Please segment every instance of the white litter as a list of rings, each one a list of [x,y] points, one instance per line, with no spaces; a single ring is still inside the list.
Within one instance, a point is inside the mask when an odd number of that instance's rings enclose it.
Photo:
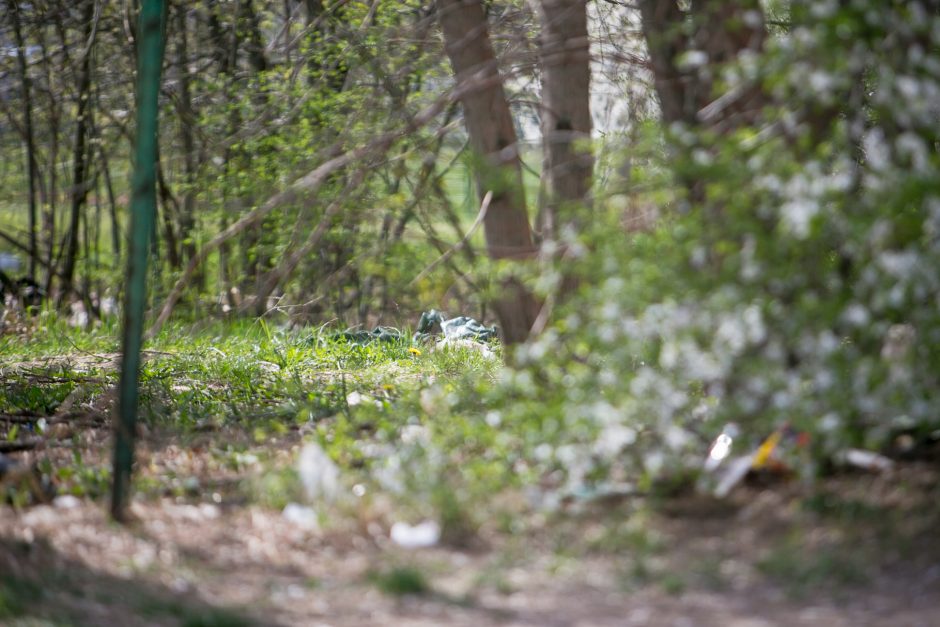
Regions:
[[[71,509],[79,507],[81,504],[81,500],[73,495],[66,494],[55,497],[53,504],[56,508],[63,509]]]
[[[295,503],[288,503],[282,512],[282,516],[285,520],[294,524],[304,530],[315,531],[319,529],[317,514],[311,507]]]
[[[723,498],[727,496],[733,488],[743,481],[753,466],[753,455],[748,455],[731,459],[714,490],[714,495],[719,498]]]
[[[434,521],[425,521],[413,526],[404,522],[398,522],[394,523],[390,531],[391,540],[396,544],[404,548],[409,549],[427,548],[436,545],[440,539],[441,531],[440,526]]]
[[[340,487],[340,472],[338,468],[321,447],[314,443],[308,443],[301,450],[298,462],[298,472],[306,493],[307,498],[312,501],[322,500],[331,501],[338,495]]]
[[[874,472],[883,472],[891,470],[894,466],[893,460],[877,453],[861,449],[847,449],[836,454],[836,460],[842,462],[843,464]]]

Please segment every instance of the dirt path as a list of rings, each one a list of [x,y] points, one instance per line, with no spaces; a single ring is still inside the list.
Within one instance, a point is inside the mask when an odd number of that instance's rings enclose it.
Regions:
[[[254,506],[225,507],[209,503],[178,503],[168,499],[134,504],[138,522],[127,529],[110,524],[100,504],[66,501],[20,511],[0,509],[0,569],[8,594],[17,594],[20,613],[90,625],[446,625],[566,626],[571,625],[779,626],[936,626],[940,612],[940,577],[934,509],[907,508],[902,501],[891,502],[912,525],[906,529],[890,521],[895,535],[858,508],[853,493],[885,501],[885,479],[854,478],[850,492],[829,516],[808,521],[793,512],[794,503],[785,491],[751,491],[729,512],[696,516],[694,503],[679,517],[646,514],[641,526],[619,526],[625,511],[587,512],[533,527],[525,536],[491,536],[484,547],[469,551],[441,548],[411,552],[392,546],[378,522],[352,523],[326,531],[301,529],[277,513]],[[396,596],[380,591],[379,573],[419,572],[430,587],[428,594]],[[896,481],[930,492],[933,475],[912,472]],[[832,486],[845,495],[846,485]]]

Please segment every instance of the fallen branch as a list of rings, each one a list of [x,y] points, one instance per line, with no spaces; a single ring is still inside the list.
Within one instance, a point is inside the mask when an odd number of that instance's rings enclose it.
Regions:
[[[32,424],[44,419],[48,425],[70,422],[74,422],[78,419],[86,419],[92,423],[104,422],[105,414],[100,411],[92,409],[80,409],[82,410],[67,411],[49,416],[39,415],[35,413],[31,412],[8,414],[0,414],[0,422],[12,424]]]
[[[18,452],[32,450],[47,442],[46,438],[40,437],[27,438],[29,439],[10,441],[0,441],[0,453],[5,453]]]
[[[492,191],[487,191],[483,199],[480,209],[476,218],[470,228],[460,241],[446,251],[438,258],[430,264],[423,270],[408,284],[408,288],[412,287],[431,272],[435,268],[441,263],[445,262],[454,254],[467,245],[470,239],[484,220],[491,201],[493,196]]]
[[[103,378],[79,375],[57,376],[41,372],[19,371],[13,370],[9,372],[0,371],[0,381],[28,380],[32,383],[37,384],[76,383],[77,384],[84,383],[105,385],[114,382]]]

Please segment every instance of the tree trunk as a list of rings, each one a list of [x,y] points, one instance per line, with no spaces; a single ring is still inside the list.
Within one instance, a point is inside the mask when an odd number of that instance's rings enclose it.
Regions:
[[[541,24],[540,47],[540,61],[542,84],[541,107],[541,125],[544,156],[542,177],[547,205],[541,208],[543,219],[539,222],[544,236],[557,238],[559,226],[572,224],[579,232],[586,224],[587,214],[584,209],[592,182],[593,156],[586,144],[590,139],[592,124],[590,109],[590,45],[587,28],[587,0],[539,0],[539,15]]]
[[[639,0],[642,28],[652,69],[654,84],[660,106],[662,119],[667,125],[679,122],[694,124],[701,99],[698,94],[700,86],[693,74],[679,70],[679,57],[690,49],[689,39],[686,33],[685,15],[679,7],[677,0]]]
[[[196,197],[195,182],[197,164],[195,140],[195,114],[192,102],[190,83],[187,23],[187,6],[176,6],[177,64],[180,92],[179,109],[180,139],[183,147],[184,187],[183,200],[179,228],[183,257],[187,261],[193,258],[196,252],[195,233],[195,201]],[[201,277],[197,282],[202,283]]]
[[[217,11],[221,11],[217,1],[213,0],[208,3],[208,17],[207,22],[214,56],[218,66],[219,75],[223,78],[227,85],[226,93],[228,110],[228,125],[227,134],[230,138],[235,134],[241,122],[239,112],[232,99],[231,76],[236,68],[238,52],[238,38],[233,27],[231,34],[227,32],[219,18]],[[231,261],[231,246],[226,240],[218,247],[219,263],[219,282],[223,292],[227,294],[230,306],[234,307],[235,303],[232,293],[230,265]],[[223,232],[228,228],[229,222],[228,212],[238,215],[239,211],[231,211],[230,206],[237,210],[241,210],[241,199],[237,196],[229,198],[227,185],[223,190],[222,204],[223,208],[220,217],[220,228]],[[223,155],[223,170],[226,177],[231,176],[237,151],[227,142]]]
[[[162,159],[162,154],[158,146],[158,153],[156,167],[157,176],[158,204],[159,213],[163,223],[163,229],[166,251],[166,259],[171,269],[178,270],[181,266],[181,262],[177,237],[174,224],[174,216],[179,220],[180,211],[178,203],[166,179]]]
[[[489,190],[494,194],[484,219],[484,229],[488,255],[493,259],[526,259],[534,256],[535,249],[526,209],[518,144],[509,106],[502,84],[491,79],[499,77],[498,65],[489,36],[484,10],[480,0],[436,0],[438,16],[443,32],[446,51],[453,68],[458,89],[462,90],[461,101],[471,147],[479,164],[475,171],[480,198]],[[501,292],[493,304],[500,322],[504,342],[510,344],[525,341],[537,316],[538,304],[532,295],[517,281],[506,281],[501,287]]]
[[[111,177],[109,164],[106,151],[102,145],[99,145],[99,155],[101,172],[104,174],[105,187],[108,196],[109,208],[109,213],[111,224],[111,238],[112,250],[116,266],[120,259],[121,255],[121,233],[120,226],[117,215],[116,201]]]
[[[269,70],[270,64],[265,54],[265,46],[261,31],[260,20],[251,0],[243,0],[240,6],[241,20],[245,23],[236,25],[240,32],[243,25],[247,33],[238,32],[244,39],[244,48],[247,53],[251,66],[257,74]]]
[[[767,37],[765,20],[760,0],[705,0],[691,3],[692,24],[694,28],[693,47],[705,51],[709,64],[706,79],[701,89],[698,116],[699,122],[707,124],[711,129],[721,133],[730,131],[757,121],[766,102],[766,95],[760,83],[744,84],[735,88],[734,93],[721,94],[724,103],[718,103],[714,91],[714,78],[721,66],[735,61],[741,54],[747,51],[756,53],[762,50]]]
[[[94,14],[94,2],[87,0],[83,12],[84,35],[81,41],[85,42],[86,48],[83,52],[78,80],[78,92],[77,115],[73,156],[73,175],[72,180],[70,222],[67,245],[62,274],[62,298],[66,297],[73,287],[74,274],[78,253],[80,220],[82,209],[85,204],[89,187],[87,150],[90,109],[91,87],[91,65],[93,41],[92,36],[95,31],[93,22]]]
[[[51,293],[52,283],[57,274],[55,261],[56,241],[56,218],[58,194],[58,165],[61,112],[61,106],[53,92],[49,91],[48,95],[49,105],[47,116],[47,131],[50,143],[47,160],[47,186],[45,190],[45,209],[42,216],[42,226],[41,231],[44,236],[45,259],[43,264],[47,271],[44,284],[45,292]],[[37,38],[40,48],[46,84],[53,84],[53,60],[42,29],[37,29]]]
[[[690,126],[704,124],[718,131],[725,131],[754,121],[764,103],[764,95],[759,84],[744,87],[722,107],[709,111],[704,110],[714,101],[714,78],[719,66],[733,61],[745,50],[760,52],[766,39],[766,25],[759,0],[699,0],[691,3],[688,12],[681,10],[677,0],[639,0],[643,31],[653,71],[654,82],[661,108],[663,121],[667,123],[682,122]],[[685,56],[685,67],[681,65],[684,55],[693,51],[705,55],[699,62]]]
[[[717,98],[714,80],[722,65],[732,62],[744,51],[760,52],[766,38],[766,25],[759,0],[695,0],[686,12],[681,9],[677,0],[640,0],[639,5],[644,36],[646,41],[663,122],[667,125],[681,123],[690,129],[707,129],[720,135],[757,122],[767,97],[759,83],[741,85]],[[703,206],[707,205],[704,183],[679,172],[678,181],[687,191],[689,202]],[[685,145],[676,150],[689,150],[689,146]]]
[[[26,143],[27,153],[28,201],[29,260],[28,273],[29,279],[35,280],[39,252],[37,240],[37,205],[36,201],[37,181],[37,167],[34,136],[32,120],[32,107],[31,84],[27,66],[25,47],[21,24],[20,11],[17,0],[8,0],[8,9],[11,16],[17,50],[17,61],[23,93],[24,123],[24,138]]]

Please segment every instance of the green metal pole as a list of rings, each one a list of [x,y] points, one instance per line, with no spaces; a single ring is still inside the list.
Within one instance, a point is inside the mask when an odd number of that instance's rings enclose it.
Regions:
[[[158,132],[158,99],[164,46],[165,0],[143,0],[139,16],[137,51],[137,119],[136,150],[131,207],[130,244],[128,257],[125,292],[122,364],[119,387],[118,419],[115,424],[115,434],[111,512],[114,519],[124,522],[127,518],[138,409],[138,386],[146,292],[146,280],[150,242],[154,229],[156,209],[155,187]]]

